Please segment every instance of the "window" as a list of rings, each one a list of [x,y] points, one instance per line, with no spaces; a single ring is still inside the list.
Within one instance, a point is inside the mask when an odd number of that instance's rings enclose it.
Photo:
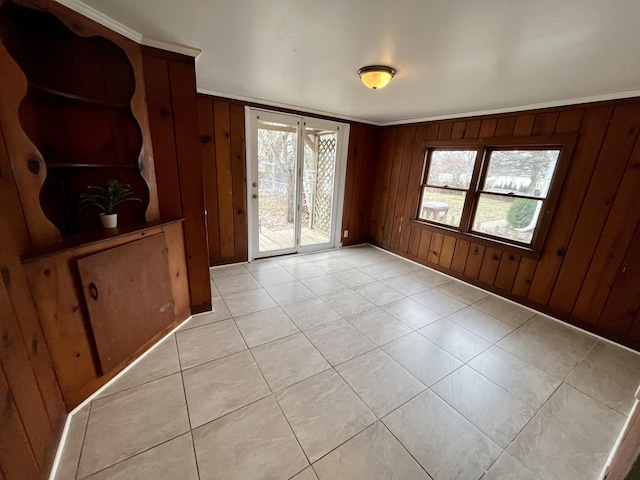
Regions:
[[[477,155],[477,150],[443,150],[439,149],[431,151],[428,171],[426,177],[426,181],[423,187],[423,194],[419,218],[445,224],[454,227],[459,227],[468,191],[470,187]]]
[[[417,219],[467,234],[484,237],[534,250],[541,249],[562,180],[564,171],[562,158],[568,158],[575,139],[571,137],[536,139],[532,137],[516,143],[515,139],[494,140],[490,143],[466,142],[428,145]]]

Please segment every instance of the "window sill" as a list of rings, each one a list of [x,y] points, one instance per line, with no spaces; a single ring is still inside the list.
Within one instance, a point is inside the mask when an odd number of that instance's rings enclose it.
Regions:
[[[528,258],[539,259],[543,255],[541,251],[532,249],[525,246],[521,246],[510,243],[504,242],[473,233],[462,233],[455,229],[429,222],[417,219],[410,219],[411,224],[419,228],[432,231],[438,233],[444,234],[478,244],[500,249],[507,252],[523,256]]]

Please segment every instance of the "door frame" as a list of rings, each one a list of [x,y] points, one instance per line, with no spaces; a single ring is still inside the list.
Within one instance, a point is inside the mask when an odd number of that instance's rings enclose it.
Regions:
[[[255,229],[255,220],[254,216],[258,214],[257,204],[252,196],[255,192],[252,183],[257,180],[253,156],[257,149],[257,138],[252,129],[254,115],[263,114],[289,118],[292,123],[299,122],[297,145],[298,161],[304,158],[304,129],[307,121],[311,126],[320,124],[336,128],[338,132],[338,147],[336,153],[336,168],[334,180],[334,204],[335,212],[331,222],[332,234],[329,244],[324,244],[301,247],[300,242],[300,222],[298,213],[294,222],[296,239],[294,251],[284,252],[280,250],[258,257],[263,258],[291,253],[306,253],[314,251],[337,248],[342,246],[342,222],[343,214],[347,159],[349,144],[350,124],[346,123],[264,109],[245,106],[246,170],[247,174],[246,183],[246,189],[248,241],[248,262],[254,261],[259,253],[259,239]],[[302,168],[298,168],[296,184],[296,213],[300,207],[302,194],[301,181]]]

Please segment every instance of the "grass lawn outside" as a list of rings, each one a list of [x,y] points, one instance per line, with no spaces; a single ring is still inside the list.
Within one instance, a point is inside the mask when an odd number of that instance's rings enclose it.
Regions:
[[[509,227],[507,220],[507,213],[516,198],[500,197],[488,195],[483,195],[478,204],[472,230],[527,243],[530,243],[534,229],[527,230],[523,229],[517,230]],[[465,197],[464,192],[450,191],[428,188],[423,200],[423,205],[428,202],[440,202],[449,205],[448,213],[438,215],[434,218],[429,217],[424,219],[435,221],[458,228],[462,213]]]
[[[506,216],[511,204],[512,199],[506,198],[484,197],[481,206],[477,211],[474,223],[474,228],[479,229],[485,226],[496,226],[493,222],[500,221],[506,224]],[[463,193],[459,192],[445,192],[441,190],[435,190],[429,189],[426,194],[423,203],[432,201],[445,203],[449,205],[449,210],[443,222],[442,217],[436,220],[453,226],[458,226],[461,218],[465,197]]]

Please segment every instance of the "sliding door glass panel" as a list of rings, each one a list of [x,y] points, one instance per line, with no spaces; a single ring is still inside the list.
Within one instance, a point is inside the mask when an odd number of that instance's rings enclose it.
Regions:
[[[301,205],[301,247],[331,243],[332,229],[334,210],[334,190],[338,143],[338,132],[306,126],[304,130],[304,159],[302,183],[303,187]]]
[[[296,191],[297,171],[296,164],[298,145],[298,126],[295,125],[258,120],[257,137],[258,183],[258,223],[259,253],[296,249]]]

